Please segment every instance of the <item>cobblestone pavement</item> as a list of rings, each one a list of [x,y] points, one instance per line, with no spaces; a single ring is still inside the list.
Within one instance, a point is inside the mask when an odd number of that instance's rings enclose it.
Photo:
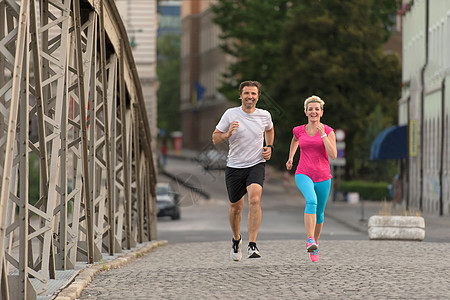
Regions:
[[[320,245],[320,262],[311,263],[303,241],[284,240],[280,241],[261,241],[257,243],[263,257],[259,259],[247,259],[245,255],[241,262],[233,262],[229,257],[230,243],[226,242],[171,244],[160,247],[120,268],[98,273],[91,283],[83,290],[79,299],[236,299],[240,298],[265,299],[434,299],[450,299],[450,278],[448,271],[450,267],[449,243],[408,242],[402,241],[335,241],[321,240]]]

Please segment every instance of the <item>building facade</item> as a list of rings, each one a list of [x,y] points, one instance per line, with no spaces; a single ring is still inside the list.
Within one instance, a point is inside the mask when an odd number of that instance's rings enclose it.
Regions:
[[[158,2],[158,12],[159,18],[158,23],[157,36],[159,37],[163,35],[170,34],[174,34],[178,35],[181,34],[181,18],[180,20],[181,12],[181,0],[169,0],[165,1],[163,0]]]
[[[156,41],[158,21],[157,14],[157,0],[116,0],[116,3],[127,31],[129,42],[132,47],[133,54],[136,66],[141,82],[147,114],[150,126],[152,137],[152,147],[156,150],[157,122],[157,97],[158,81],[156,71]]]
[[[409,150],[408,167],[404,180],[405,199],[410,207],[419,209],[426,212],[444,215],[450,214],[450,127],[449,123],[450,103],[450,1],[416,0],[414,1],[404,1],[400,12],[402,16],[403,48],[402,94],[399,102],[399,125],[408,125],[409,136]]]
[[[209,8],[216,0],[187,0],[182,2],[181,13],[181,29],[182,33],[181,44],[181,76],[180,85],[182,130],[183,136],[183,147],[195,150],[200,150],[208,146],[211,142],[211,135],[221,116],[225,110],[234,105],[218,92],[222,79],[221,74],[225,72],[233,58],[223,52],[220,48],[220,28],[212,20],[213,15]]]

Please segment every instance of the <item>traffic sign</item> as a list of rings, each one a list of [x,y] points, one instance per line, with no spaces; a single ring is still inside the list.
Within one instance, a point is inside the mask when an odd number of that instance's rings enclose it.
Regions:
[[[343,142],[345,139],[345,131],[342,129],[336,129],[335,132],[337,142]]]
[[[346,146],[345,142],[341,141],[338,141],[336,144],[337,152],[337,156],[335,160],[333,160],[329,159],[330,165],[335,166],[345,166],[346,162],[345,155],[345,146]],[[336,133],[336,137],[339,131],[337,129]],[[344,137],[345,139],[345,135],[344,133]]]
[[[337,142],[336,145],[337,149],[340,149],[345,150],[345,142]]]
[[[345,142],[338,142],[336,143],[337,153],[337,158],[344,158],[345,156]]]

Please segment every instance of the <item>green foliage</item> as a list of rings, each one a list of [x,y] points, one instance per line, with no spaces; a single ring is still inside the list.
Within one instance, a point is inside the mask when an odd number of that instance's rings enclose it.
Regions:
[[[372,113],[368,116],[367,120],[369,125],[366,131],[365,141],[363,141],[356,154],[357,158],[355,163],[359,172],[359,178],[367,180],[376,181],[391,179],[398,172],[397,168],[398,164],[396,160],[379,160],[373,161],[369,160],[372,143],[379,133],[391,124],[392,124],[392,120],[387,117],[383,113],[380,105],[377,105]]]
[[[389,183],[385,182],[372,182],[360,180],[356,180],[352,181],[341,181],[340,190],[347,192],[355,192],[359,193],[360,197],[365,200],[381,200],[390,198],[389,193],[388,187]]]
[[[157,45],[158,58],[157,59],[157,73],[160,85],[157,93],[158,103],[158,117],[157,124],[158,128],[164,128],[168,134],[169,132],[180,130],[181,126],[180,121],[180,36],[175,34],[165,35],[158,38]]]
[[[396,13],[398,3],[394,1],[360,0],[333,0],[321,1],[299,0],[289,1],[275,0],[271,1],[249,0],[221,0],[213,8],[216,23],[221,27],[223,33],[222,37],[228,41],[223,47],[226,52],[237,58],[237,62],[230,67],[220,91],[230,99],[237,99],[237,86],[241,80],[257,80],[263,83],[263,91],[279,108],[280,113],[273,116],[275,127],[275,152],[270,162],[284,169],[292,134],[292,128],[307,122],[303,109],[303,100],[314,94],[318,95],[326,102],[323,122],[336,129],[341,128],[346,131],[346,178],[359,177],[363,172],[377,169],[381,170],[387,162],[369,162],[370,147],[374,138],[378,132],[369,132],[371,127],[375,121],[380,129],[396,123],[397,113],[397,102],[401,77],[401,67],[397,56],[384,54],[382,46],[389,36],[389,28],[391,24],[391,15]],[[377,173],[386,180],[391,178],[390,166],[387,172]],[[373,113],[377,106],[378,112],[376,117]],[[259,107],[264,106],[260,99]]]
[[[372,16],[371,20],[376,26],[380,23],[377,22],[381,20],[382,38],[381,42],[386,42],[391,35],[391,29],[394,24],[394,18],[396,17],[396,13],[400,8],[402,4],[402,0],[372,0],[372,6],[371,8],[372,12]]]
[[[286,115],[276,123],[286,128],[308,122],[303,114],[303,100],[313,94],[320,96],[326,102],[323,122],[336,129],[341,127],[346,133],[346,157],[347,161],[346,172],[347,178],[358,175],[360,170],[355,165],[361,148],[367,143],[367,130],[370,125],[367,118],[378,104],[388,120],[395,120],[397,113],[396,101],[399,96],[400,66],[398,59],[394,56],[386,56],[382,51],[382,31],[373,24],[369,0],[342,1],[330,0],[328,1],[299,1],[305,4],[295,7],[291,21],[284,27],[280,69],[273,91],[279,96],[279,104],[286,108]],[[280,138],[287,148],[292,135],[289,131],[289,137],[282,134]],[[367,150],[364,156],[368,158]]]
[[[218,2],[211,8],[215,15],[214,22],[219,25],[222,30],[221,38],[227,41],[223,43],[222,49],[227,53],[239,59],[238,62],[230,64],[228,71],[224,75],[225,80],[222,84],[220,90],[228,99],[238,101],[238,85],[243,80],[255,80],[262,83],[263,87],[274,79],[274,72],[279,64],[280,59],[279,55],[280,51],[280,35],[292,1],[286,0],[273,0],[269,1],[253,0],[223,0]]]

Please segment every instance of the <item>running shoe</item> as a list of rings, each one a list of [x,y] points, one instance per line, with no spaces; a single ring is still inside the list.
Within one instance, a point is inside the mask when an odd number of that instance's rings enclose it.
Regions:
[[[312,252],[318,248],[317,244],[316,243],[314,238],[312,237],[311,237],[306,240],[306,246],[307,252]]]
[[[239,240],[234,240],[234,238],[232,238],[232,248],[230,254],[231,259],[235,261],[240,261],[242,257],[241,249],[242,239],[242,238],[241,235]]]
[[[261,256],[261,255],[258,248],[257,249],[256,243],[252,242],[250,242],[248,246],[248,258],[260,258]]]
[[[312,252],[310,252],[310,258],[312,262],[318,262],[319,258],[319,248],[318,248]]]

